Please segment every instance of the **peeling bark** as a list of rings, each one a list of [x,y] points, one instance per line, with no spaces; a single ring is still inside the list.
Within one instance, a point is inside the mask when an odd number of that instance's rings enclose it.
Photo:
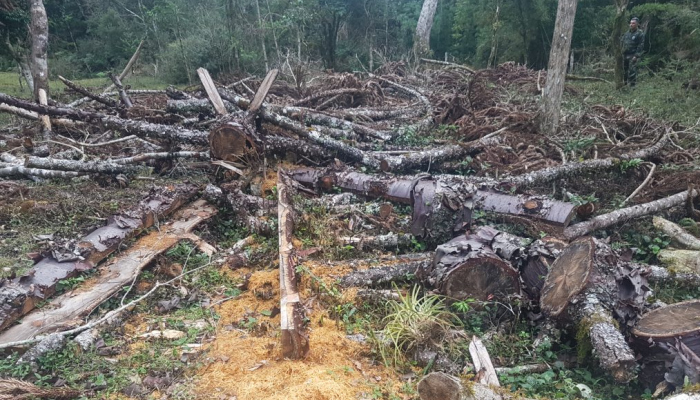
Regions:
[[[293,244],[294,212],[292,205],[292,191],[291,180],[283,171],[279,171],[277,184],[278,196],[278,225],[279,237],[280,301],[281,339],[282,357],[292,359],[302,359],[309,353],[309,339],[304,327],[304,311],[298,291],[298,279],[296,275],[296,256]]]
[[[0,330],[5,329],[18,319],[36,307],[37,304],[49,298],[55,293],[57,283],[61,280],[76,276],[82,271],[92,269],[101,261],[115,251],[123,241],[138,234],[141,230],[152,226],[160,216],[169,214],[193,196],[197,189],[194,185],[185,184],[171,188],[155,189],[133,209],[115,215],[110,218],[107,225],[94,231],[81,239],[74,250],[71,258],[61,263],[55,257],[48,257],[41,260],[26,274],[7,283],[0,288]]]
[[[133,282],[143,268],[158,256],[186,237],[198,224],[216,214],[216,209],[200,199],[176,214],[173,221],[160,226],[159,230],[152,232],[140,239],[125,252],[102,267],[97,277],[91,281],[90,286],[77,293],[66,293],[51,300],[47,306],[24,317],[20,324],[11,327],[0,335],[0,345],[12,342],[29,339],[41,334],[74,328],[81,325],[86,317],[97,307],[125,286]]]

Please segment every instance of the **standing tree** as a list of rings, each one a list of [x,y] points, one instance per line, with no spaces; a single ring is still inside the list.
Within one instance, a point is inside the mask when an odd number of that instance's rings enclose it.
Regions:
[[[614,19],[611,40],[611,48],[615,63],[614,67],[616,88],[619,89],[624,86],[624,72],[622,46],[621,38],[623,33],[623,27],[625,26],[626,12],[629,0],[614,0],[616,9],[616,14]]]
[[[33,92],[35,101],[39,99],[39,90],[43,88],[48,96],[49,90],[49,82],[47,57],[48,47],[48,21],[46,11],[42,0],[31,0],[30,7],[31,20],[30,27],[30,31],[32,40],[30,60],[31,74],[33,78]]]
[[[542,102],[540,126],[542,132],[548,135],[552,135],[556,133],[559,123],[561,100],[564,89],[568,58],[570,50],[574,23],[577,5],[577,0],[559,0],[553,38],[548,67],[546,83],[542,94],[543,100]]]
[[[420,58],[421,56],[430,54],[430,42],[429,44],[430,35],[438,3],[438,0],[424,0],[419,19],[417,24],[415,37],[414,50],[417,58]]]

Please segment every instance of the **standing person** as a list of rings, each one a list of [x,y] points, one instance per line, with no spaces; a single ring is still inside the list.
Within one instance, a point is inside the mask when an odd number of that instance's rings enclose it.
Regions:
[[[636,65],[643,52],[644,40],[644,32],[638,28],[639,21],[636,17],[631,19],[630,24],[630,29],[623,35],[622,40],[624,75],[624,83],[634,87],[636,83],[637,73]]]

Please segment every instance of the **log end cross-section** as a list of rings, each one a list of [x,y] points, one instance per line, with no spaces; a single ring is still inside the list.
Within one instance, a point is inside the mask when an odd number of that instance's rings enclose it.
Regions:
[[[639,342],[643,343],[647,346],[661,343],[671,346],[675,344],[677,338],[696,353],[700,355],[700,300],[691,300],[670,305],[653,310],[646,314],[641,318],[632,332]]]
[[[583,238],[569,245],[554,262],[549,273],[546,278],[542,291],[541,304],[542,311],[547,315],[555,317],[561,314],[566,308],[570,300],[579,294],[587,286],[593,263],[595,244],[592,238]]]

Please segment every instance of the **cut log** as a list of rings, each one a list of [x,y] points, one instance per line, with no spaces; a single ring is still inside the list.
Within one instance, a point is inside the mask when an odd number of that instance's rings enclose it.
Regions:
[[[225,119],[210,131],[209,138],[209,145],[212,158],[226,161],[241,162],[247,157],[256,153],[258,146],[256,143],[258,136],[250,124],[242,118],[236,117],[230,117]]]
[[[520,284],[518,271],[511,265],[511,260],[515,261],[524,255],[525,251],[522,247],[521,238],[506,234],[489,227],[481,227],[474,233],[459,236],[444,244],[437,247],[433,261],[417,272],[417,277],[427,286],[433,288],[446,297],[451,301],[457,301],[470,298],[480,301],[508,301],[511,297],[520,295]]]
[[[423,377],[416,386],[421,400],[532,400],[518,395],[509,393],[505,390],[501,389],[497,391],[486,385],[470,382],[467,387],[464,387],[461,380],[457,377],[441,372],[433,372]]]
[[[656,215],[653,219],[653,225],[660,230],[669,236],[678,244],[682,247],[689,250],[700,250],[700,240],[676,224]]]
[[[171,213],[192,197],[197,189],[194,185],[185,184],[167,188],[155,189],[135,207],[130,210],[116,214],[110,218],[107,225],[94,231],[81,239],[74,251],[75,255],[61,263],[54,257],[47,257],[38,262],[28,273],[5,284],[0,290],[0,330],[4,329],[54,294],[59,281],[76,276],[82,271],[92,269],[101,261],[116,250],[123,241],[138,234],[141,230],[152,226],[159,217]]]
[[[219,115],[227,115],[228,113],[224,104],[208,71],[203,68],[197,69],[197,73],[208,96],[209,100]]]
[[[134,167],[129,166],[108,161],[82,161],[59,159],[44,157],[35,157],[31,156],[26,158],[25,167],[50,170],[69,171],[93,173],[114,174],[126,173],[134,170]]]
[[[294,214],[292,203],[292,181],[281,169],[278,173],[277,187],[278,197],[279,265],[280,271],[280,312],[282,357],[292,359],[302,359],[309,353],[309,339],[304,327],[304,309],[298,291],[298,279],[296,273],[296,256],[293,244]]]
[[[692,189],[661,199],[621,209],[595,217],[587,221],[570,226],[564,231],[564,235],[567,239],[572,240],[576,238],[587,234],[599,229],[603,229],[628,220],[656,213],[660,211],[684,204],[688,198],[693,198],[700,195],[700,191]]]
[[[643,271],[636,265],[624,262],[606,245],[589,237],[584,237],[575,241],[565,248],[552,265],[544,284],[540,303],[543,314],[547,317],[566,324],[572,324],[577,327],[579,338],[589,336],[594,352],[602,367],[608,371],[617,382],[628,382],[636,376],[636,363],[634,355],[618,327],[633,324],[644,306],[649,289],[646,280],[642,275]]]
[[[125,286],[132,284],[143,268],[156,258],[188,235],[198,224],[216,214],[216,209],[201,199],[178,212],[173,221],[160,226],[159,230],[154,231],[140,239],[125,252],[101,267],[97,277],[86,287],[61,295],[50,301],[47,306],[24,317],[20,324],[13,326],[0,335],[0,345],[11,342],[29,339],[38,335],[74,328],[84,323],[84,318],[105,301]]]
[[[356,271],[345,276],[341,279],[340,284],[343,287],[370,287],[383,286],[395,282],[412,282],[416,273],[419,269],[425,268],[431,263],[430,259],[426,259],[413,260],[392,265],[388,267],[372,268],[365,270]]]
[[[658,258],[661,264],[666,267],[670,271],[672,271],[677,274],[679,273],[690,274],[700,274],[700,251],[696,250],[687,250],[665,249],[661,249],[657,255]]]
[[[651,311],[642,316],[632,331],[636,346],[647,354],[650,348],[663,344],[668,347],[675,346],[677,338],[696,353],[700,355],[700,300],[697,299],[668,305]]]

